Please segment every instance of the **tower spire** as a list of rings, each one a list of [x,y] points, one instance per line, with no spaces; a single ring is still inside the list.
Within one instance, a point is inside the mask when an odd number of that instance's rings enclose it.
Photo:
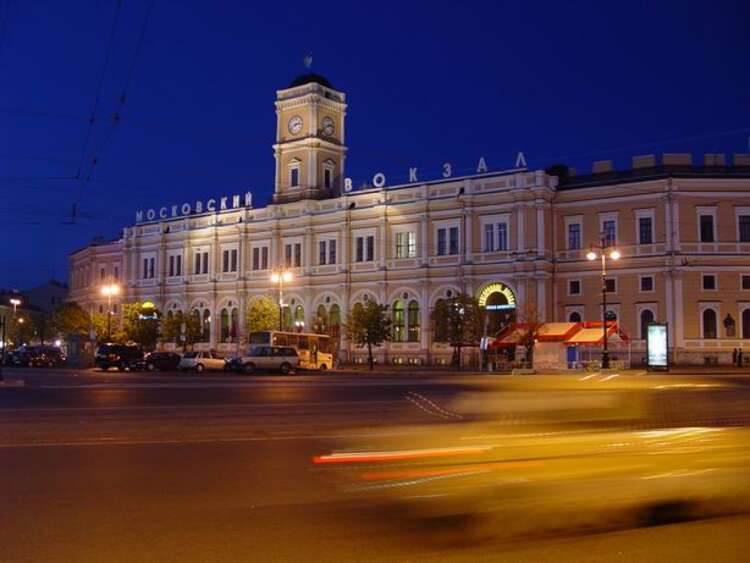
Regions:
[[[311,70],[312,65],[313,61],[313,57],[311,52],[308,53],[308,54],[303,57],[303,63],[308,72],[312,71]]]

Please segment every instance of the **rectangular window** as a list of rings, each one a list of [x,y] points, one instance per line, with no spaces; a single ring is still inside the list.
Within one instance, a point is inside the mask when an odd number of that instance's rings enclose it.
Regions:
[[[202,265],[203,267],[202,272],[203,274],[207,274],[209,270],[209,253],[207,252],[203,252],[202,259]]]
[[[222,257],[222,272],[228,272],[229,270],[229,250],[223,250]]]
[[[605,289],[607,293],[615,293],[616,291],[616,279],[614,278],[606,278],[605,281]]]
[[[741,288],[744,290],[750,290],[750,275],[742,275],[741,278]]]
[[[569,295],[580,295],[581,291],[581,284],[580,280],[569,280],[569,292],[568,290]]]
[[[181,276],[182,274],[182,255],[176,255],[176,265],[175,269],[176,273],[176,276]]]
[[[331,188],[332,182],[332,171],[329,167],[324,170],[324,187],[327,188]]]
[[[490,252],[494,251],[494,225],[490,224],[485,224],[484,231],[484,248],[485,252]]]
[[[106,276],[106,272],[105,268],[101,268],[100,271],[100,276],[101,280],[104,280]]]
[[[261,269],[263,270],[267,270],[269,265],[269,251],[268,247],[262,247],[261,252]]]
[[[740,215],[738,219],[739,233],[739,242],[750,242],[750,215]]]
[[[319,264],[324,266],[327,262],[327,254],[326,241],[319,241]]]
[[[117,280],[119,280],[119,267],[115,266],[114,269],[114,278]]]
[[[700,242],[707,243],[714,242],[714,226],[713,215],[700,215],[699,221],[700,223]]]
[[[337,260],[337,255],[336,257],[337,251],[336,240],[330,240],[329,243],[329,254],[328,263],[331,264],[336,264]]]
[[[576,250],[581,249],[582,242],[581,239],[581,227],[580,223],[569,223],[568,226],[568,250]]]
[[[507,223],[500,223],[497,225],[498,239],[498,243],[497,247],[498,251],[508,251],[508,227]]]
[[[364,237],[356,237],[355,260],[356,262],[360,262],[364,261]]]
[[[155,278],[155,258],[151,258],[149,267],[150,277],[151,279]]]
[[[375,239],[374,235],[368,235],[366,242],[366,261],[374,261],[374,243]]]
[[[299,169],[295,167],[290,169],[290,185],[291,187],[295,187],[299,185]]]
[[[259,247],[255,247],[253,248],[252,257],[252,270],[256,271],[260,269],[260,249]]]
[[[446,254],[446,228],[440,228],[437,232],[437,255],[442,256]]]
[[[640,292],[648,292],[653,291],[654,287],[654,280],[653,276],[642,276],[640,279]]]
[[[294,266],[297,267],[301,267],[301,243],[295,243],[294,248]]]
[[[449,254],[453,255],[457,255],[459,251],[459,231],[458,227],[450,227],[449,238]]]
[[[713,274],[702,274],[702,290],[716,290],[716,276]]]
[[[175,257],[176,256],[173,255],[169,256],[169,276],[172,277],[175,275]]]
[[[195,256],[194,271],[194,275],[196,275],[200,274],[201,268],[201,254],[200,252],[196,252]]]
[[[641,217],[638,219],[639,233],[639,244],[652,244],[653,242],[652,229],[653,231],[652,218],[650,217]]]
[[[238,249],[232,249],[231,252],[231,262],[230,269],[233,273],[238,271]]]
[[[148,270],[149,272],[148,265],[148,259],[144,257],[143,261],[143,265],[142,278],[144,279],[148,279]]]
[[[416,232],[400,232],[396,234],[396,258],[410,258],[416,256]]]
[[[285,266],[287,267],[291,267],[292,265],[292,245],[290,244],[286,244],[285,247]]]
[[[605,244],[608,246],[612,246],[616,245],[616,220],[612,219],[607,220],[603,221],[602,226],[603,234],[604,232]]]

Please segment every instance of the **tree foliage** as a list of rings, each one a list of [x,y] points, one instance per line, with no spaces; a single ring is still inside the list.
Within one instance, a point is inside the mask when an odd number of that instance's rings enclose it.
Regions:
[[[185,314],[181,311],[177,311],[174,315],[168,315],[162,319],[161,339],[165,342],[172,342],[176,344],[184,346],[185,349],[189,349],[197,342],[201,341],[202,331],[202,323],[200,317],[193,314]]]
[[[125,339],[135,343],[146,349],[153,349],[159,337],[159,332],[161,313],[148,302],[138,302],[130,304],[124,304],[122,308],[122,329]]]
[[[65,336],[75,335],[82,336],[88,336],[91,325],[91,319],[89,314],[75,302],[66,302],[57,307],[53,313],[51,318],[52,332]]]
[[[454,349],[453,361],[457,368],[461,368],[461,347],[478,344],[483,334],[485,322],[485,312],[475,297],[462,293],[449,299],[439,300],[432,311],[431,317],[435,341],[449,343]]]
[[[277,330],[279,326],[279,305],[269,296],[263,296],[255,298],[251,301],[248,307],[246,317],[247,332],[253,332],[273,330]]]
[[[350,339],[359,347],[367,346],[369,368],[373,369],[374,362],[372,348],[380,346],[384,342],[390,340],[392,320],[387,315],[388,308],[370,299],[363,304],[357,303],[351,310],[346,327]]]

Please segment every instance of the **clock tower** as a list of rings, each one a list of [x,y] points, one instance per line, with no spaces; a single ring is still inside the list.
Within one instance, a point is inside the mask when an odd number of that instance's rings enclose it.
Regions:
[[[273,147],[276,164],[274,203],[332,197],[341,193],[344,182],[344,166],[346,151],[344,131],[346,111],[345,93],[335,90],[326,77],[310,73],[297,77],[287,88],[277,91],[276,107],[277,121],[276,142]]]

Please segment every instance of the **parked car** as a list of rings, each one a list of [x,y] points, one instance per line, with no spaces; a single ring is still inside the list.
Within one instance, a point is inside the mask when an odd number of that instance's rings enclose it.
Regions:
[[[61,349],[57,347],[41,345],[42,346],[23,346],[15,350],[8,356],[7,363],[17,366],[42,367],[50,367],[62,365],[67,360]]]
[[[150,371],[162,370],[167,371],[176,370],[181,360],[181,355],[173,352],[153,352],[146,355],[145,360],[146,369]]]
[[[120,371],[128,371],[139,368],[139,363],[143,361],[143,353],[137,346],[116,344],[109,343],[101,345],[98,349],[95,356],[95,363],[101,370],[106,371],[112,367],[116,367]]]
[[[283,374],[288,374],[299,367],[300,359],[296,349],[292,347],[276,346],[261,346],[252,346],[246,355],[236,359],[235,366],[236,371],[244,373],[252,373],[259,370],[268,370],[279,371]]]
[[[178,369],[182,371],[193,370],[200,372],[207,370],[224,370],[226,365],[226,360],[222,355],[215,351],[210,351],[188,352],[184,354],[178,365]]]

